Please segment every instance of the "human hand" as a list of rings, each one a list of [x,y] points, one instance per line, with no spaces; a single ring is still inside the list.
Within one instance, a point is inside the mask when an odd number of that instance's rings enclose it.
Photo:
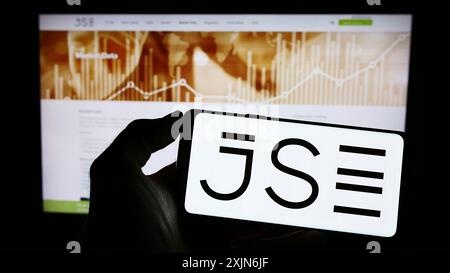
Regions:
[[[159,119],[147,120],[142,119],[131,122],[117,137],[112,143],[91,165],[91,195],[85,246],[86,252],[113,252],[117,251],[142,252],[222,251],[237,251],[256,250],[260,251],[293,250],[314,245],[321,234],[314,231],[271,224],[189,214],[184,208],[185,185],[181,184],[184,180],[177,171],[175,163],[164,168],[155,174],[148,176],[143,173],[142,168],[153,153],[165,147],[174,141],[180,133],[181,118],[181,112],[175,112]],[[186,115],[185,120],[190,120]]]

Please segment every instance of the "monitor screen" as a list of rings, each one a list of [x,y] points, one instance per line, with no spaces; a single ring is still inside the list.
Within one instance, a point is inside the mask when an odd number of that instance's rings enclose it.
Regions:
[[[106,15],[40,15],[40,78],[43,196],[44,212],[87,213],[89,208],[89,169],[92,162],[130,121],[140,118],[157,118],[176,110],[186,111],[192,108],[197,108],[283,117],[294,119],[404,131],[405,125],[411,33],[411,15],[357,15],[345,14],[323,15],[185,15]],[[152,173],[176,159],[177,147],[176,142],[164,151],[154,154],[152,168],[143,167],[146,173]]]

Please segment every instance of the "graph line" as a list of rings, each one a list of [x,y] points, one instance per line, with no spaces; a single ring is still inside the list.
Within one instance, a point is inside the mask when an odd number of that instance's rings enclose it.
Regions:
[[[133,81],[128,81],[126,85],[107,98],[106,100],[112,100],[127,90],[131,89],[142,95],[145,100],[154,95],[168,91],[173,88],[184,87],[197,97],[207,99],[225,99],[228,101],[232,101],[244,103],[268,103],[282,99],[286,99],[297,89],[316,76],[322,76],[334,82],[337,86],[341,86],[346,82],[356,77],[370,69],[374,69],[383,59],[391,51],[400,43],[407,39],[410,35],[410,33],[400,34],[396,40],[388,47],[375,59],[370,62],[364,67],[342,78],[338,78],[325,72],[319,67],[315,67],[310,74],[309,74],[290,88],[284,91],[280,92],[280,95],[267,99],[259,101],[246,100],[230,94],[226,95],[204,95],[199,91],[195,89],[183,78],[176,82],[164,87],[150,91],[141,90]]]

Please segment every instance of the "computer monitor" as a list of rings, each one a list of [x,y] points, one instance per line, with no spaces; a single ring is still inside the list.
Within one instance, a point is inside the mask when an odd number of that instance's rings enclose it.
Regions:
[[[157,118],[178,109],[184,111],[193,108],[215,109],[348,125],[404,131],[405,127],[412,15],[353,15],[349,14],[319,15],[235,15],[194,14],[152,15],[80,15],[43,15],[39,16],[40,44],[40,77],[43,193],[44,212],[87,213],[89,206],[89,169],[92,162],[130,121],[140,118]],[[145,170],[150,173],[176,160],[177,142],[165,151],[152,156],[153,164]]]

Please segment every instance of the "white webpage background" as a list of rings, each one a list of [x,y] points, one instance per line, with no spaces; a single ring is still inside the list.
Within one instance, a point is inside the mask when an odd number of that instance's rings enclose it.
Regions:
[[[140,118],[158,118],[176,110],[187,111],[196,104],[189,104],[150,102],[123,102],[52,100],[41,100],[42,156],[43,178],[43,198],[53,200],[78,200],[82,197],[89,197],[89,167],[92,162],[132,120]],[[405,107],[370,107],[295,105],[283,105],[270,115],[292,119],[305,120],[347,125],[403,131],[405,127],[405,121],[406,111]],[[167,148],[160,151],[151,158],[143,170],[148,175],[177,160],[178,140]],[[267,110],[266,106],[253,106],[249,108],[241,105],[210,105],[206,104],[201,107],[205,109],[241,113],[266,114]]]

